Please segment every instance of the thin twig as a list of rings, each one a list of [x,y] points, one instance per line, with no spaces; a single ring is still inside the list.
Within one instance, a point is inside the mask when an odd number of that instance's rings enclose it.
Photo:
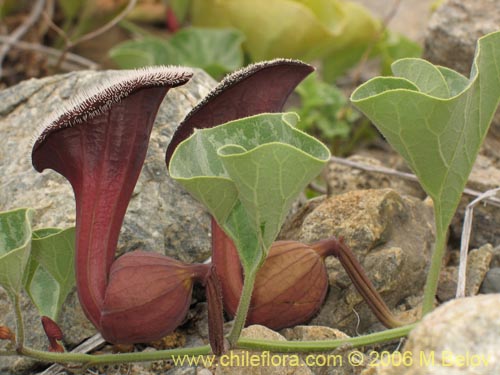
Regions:
[[[59,36],[63,38],[66,45],[70,44],[71,42],[68,36],[65,31],[55,24],[50,15],[45,12],[43,14],[44,18],[48,25],[50,29],[51,29],[56,32]]]
[[[71,48],[83,42],[87,41],[96,37],[106,32],[115,26],[129,14],[137,4],[137,0],[130,0],[126,8],[119,14],[109,22],[101,27],[95,30],[84,35],[71,43]]]
[[[404,179],[418,182],[418,178],[414,174],[403,172],[398,171],[390,168],[377,166],[368,165],[363,163],[356,162],[348,159],[333,156],[329,159],[335,163],[352,167],[357,169],[364,170],[370,172],[375,172],[398,177]],[[495,206],[500,207],[500,199],[493,196],[488,196],[483,200],[487,203]],[[478,197],[485,193],[469,188],[465,188],[463,193],[470,196]]]
[[[457,285],[456,298],[460,298],[465,297],[466,281],[467,260],[470,237],[472,228],[473,210],[476,205],[482,201],[495,196],[500,190],[500,186],[499,188],[492,189],[485,192],[468,204],[465,210],[464,222],[461,239],[460,256],[459,268]]]
[[[42,13],[42,16],[45,21],[48,20],[46,19],[51,20],[54,15],[55,11],[55,1],[57,0],[46,0],[46,4]],[[45,35],[50,27],[48,22],[44,22],[46,23],[41,23],[39,29],[38,28],[39,34],[40,35]]]
[[[102,345],[106,342],[100,334],[96,334],[81,344],[71,351],[73,353],[87,353],[96,349]],[[38,375],[56,375],[63,371],[64,367],[58,364],[54,364]]]
[[[20,40],[23,35],[33,26],[40,17],[42,13],[43,9],[45,5],[45,0],[38,0],[33,7],[29,17],[10,34],[10,42],[3,45],[0,51],[0,76],[1,78],[3,73],[2,68],[3,62],[11,47],[15,43]]]
[[[25,50],[29,50],[38,52],[57,58],[61,56],[62,52],[54,48],[46,46],[39,44],[13,40],[9,37],[4,36],[0,36],[0,44],[10,44],[12,47]],[[91,69],[97,69],[99,66],[99,64],[93,61],[73,53],[67,53],[66,59],[73,63],[86,68]]]
[[[82,36],[74,41],[70,41],[66,37],[66,44],[64,49],[62,52],[56,65],[58,67],[60,66],[66,57],[69,52],[69,50],[73,48],[77,45],[81,43],[92,39],[106,32],[112,28],[125,18],[133,9],[136,5],[138,0],[129,0],[129,2],[126,7],[126,8],[110,21],[101,27]]]
[[[311,181],[308,185],[308,189],[309,188],[314,191],[320,194],[327,194],[327,188],[324,187],[316,183],[312,182]]]

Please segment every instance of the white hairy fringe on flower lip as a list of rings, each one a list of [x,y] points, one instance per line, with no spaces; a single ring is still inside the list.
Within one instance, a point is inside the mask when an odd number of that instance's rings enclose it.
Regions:
[[[107,111],[112,105],[117,103],[139,89],[149,87],[158,87],[162,86],[175,87],[183,84],[191,78],[193,73],[191,69],[181,67],[167,66],[154,66],[130,70],[115,71],[115,77],[110,78],[108,77],[101,82],[83,90],[67,103],[62,103],[61,107],[51,113],[51,114],[39,127],[32,141],[32,149],[37,148],[52,131],[73,126],[82,123]]]
[[[265,68],[283,64],[284,63],[291,65],[304,65],[304,62],[299,60],[280,58],[267,61],[255,63],[229,74],[213,89],[187,114],[181,124],[188,121],[197,111],[207,103],[230,87],[242,80],[253,73]]]

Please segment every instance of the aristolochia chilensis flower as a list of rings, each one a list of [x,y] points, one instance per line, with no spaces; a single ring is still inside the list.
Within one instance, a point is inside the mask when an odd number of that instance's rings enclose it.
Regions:
[[[192,282],[205,276],[207,268],[200,265],[184,265],[163,256],[139,251],[135,251],[120,258],[114,266],[115,254],[119,233],[127,207],[144,161],[153,124],[160,105],[169,89],[185,84],[192,75],[191,71],[182,68],[153,67],[144,69],[116,73],[114,78],[100,84],[55,113],[43,124],[41,132],[34,142],[32,157],[33,166],[40,172],[49,168],[61,174],[71,183],[76,199],[76,274],[78,295],[85,314],[106,339],[114,343],[131,343],[158,339],[173,330],[184,318],[191,292]]]

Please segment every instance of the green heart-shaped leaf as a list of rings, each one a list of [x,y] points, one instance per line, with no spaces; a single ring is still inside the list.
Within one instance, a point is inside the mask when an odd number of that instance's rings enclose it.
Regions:
[[[279,114],[262,114],[245,118],[207,129],[198,130],[177,147],[170,162],[170,175],[182,184],[192,195],[205,204],[217,221],[234,241],[240,253],[242,263],[245,269],[254,269],[266,255],[267,251],[277,235],[285,217],[293,202],[309,181],[319,173],[330,156],[328,149],[320,142],[293,127],[298,122],[298,116],[293,113]]]
[[[75,284],[74,258],[75,242],[75,227],[64,230],[53,228],[40,229],[33,232],[32,247],[31,256],[24,283],[25,288],[33,302],[42,316],[47,316],[56,321],[62,305]]]
[[[438,67],[419,59],[402,59],[393,64],[393,72],[401,78],[374,78],[358,88],[352,95],[351,100],[359,108],[373,121],[392,146],[403,156],[418,177],[424,189],[434,201],[437,230],[442,233],[446,230],[458,205],[460,197],[500,99],[500,33],[494,33],[480,39],[470,80],[449,69]]]
[[[433,200],[436,228],[436,242],[427,280],[423,303],[423,314],[432,310],[441,266],[446,244],[446,231],[458,206],[461,196],[478,153],[500,100],[500,32],[496,32],[479,39],[470,80],[447,68],[438,67],[419,59],[405,59],[395,62],[392,67],[394,73],[399,78],[374,78],[358,88],[352,95],[351,101],[369,117],[395,149],[402,155],[418,177],[423,188]]]
[[[0,213],[0,284],[8,293],[12,299],[16,298],[21,289],[24,272],[30,255],[32,230],[31,229],[31,223],[34,211],[31,209],[24,208]]]

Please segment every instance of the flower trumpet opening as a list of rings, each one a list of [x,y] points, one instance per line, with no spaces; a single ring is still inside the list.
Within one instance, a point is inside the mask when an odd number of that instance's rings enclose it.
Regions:
[[[314,71],[314,67],[297,60],[281,59],[276,59],[250,65],[227,76],[201,101],[192,109],[177,128],[170,142],[166,152],[166,164],[168,168],[173,154],[178,145],[192,134],[197,129],[210,128],[234,120],[261,113],[280,112],[289,96],[300,82],[308,75]]]

